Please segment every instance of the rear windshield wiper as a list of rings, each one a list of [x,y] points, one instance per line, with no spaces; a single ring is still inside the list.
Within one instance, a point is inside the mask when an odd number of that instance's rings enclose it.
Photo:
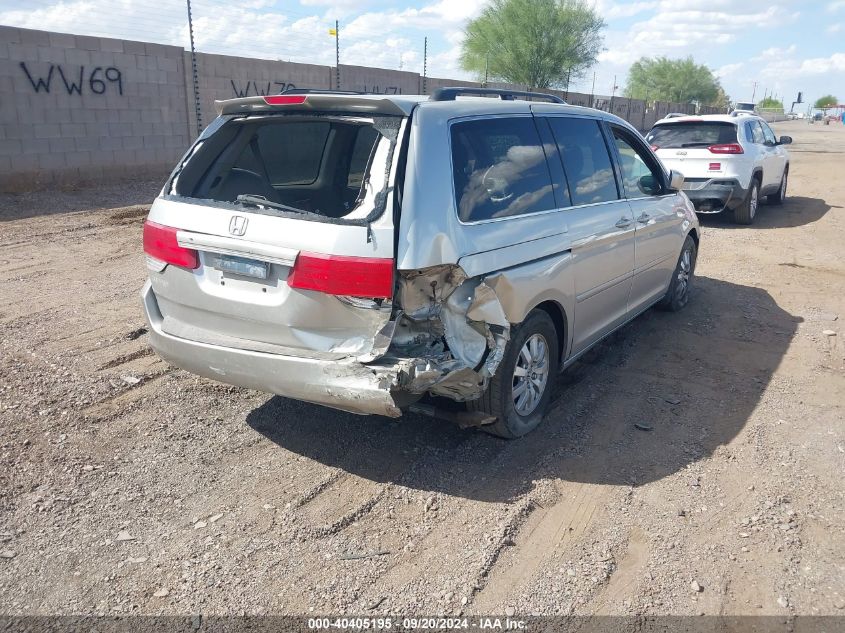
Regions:
[[[298,213],[308,213],[308,211],[294,207],[268,200],[262,196],[259,195],[243,194],[238,195],[236,200],[238,203],[256,206],[262,206],[280,210]]]

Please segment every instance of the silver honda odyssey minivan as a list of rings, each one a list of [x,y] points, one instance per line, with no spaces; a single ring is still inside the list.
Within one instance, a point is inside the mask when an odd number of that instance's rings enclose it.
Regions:
[[[447,87],[431,96],[367,95],[307,91],[218,102],[219,117],[204,131],[177,166],[153,205],[144,226],[144,248],[149,277],[142,294],[152,347],[169,363],[212,379],[360,414],[401,415],[404,410],[432,410],[433,395],[467,404],[459,419],[502,437],[518,438],[541,422],[556,375],[597,342],[653,305],[679,311],[689,299],[700,235],[694,208],[681,190],[683,175],[665,170],[635,128],[611,114],[565,104],[552,95]]]

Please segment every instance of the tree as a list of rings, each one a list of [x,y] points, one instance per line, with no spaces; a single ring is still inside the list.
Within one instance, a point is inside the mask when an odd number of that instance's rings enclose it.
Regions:
[[[772,111],[776,113],[783,113],[784,109],[783,102],[772,97],[766,97],[757,104],[757,108],[763,110],[768,110]]]
[[[717,78],[707,66],[696,64],[692,57],[681,59],[671,59],[664,57],[647,58],[643,57],[633,63],[629,71],[626,88],[624,92],[625,96],[633,98],[686,103],[697,101],[706,105],[721,105],[726,96]]]
[[[814,105],[814,108],[824,110],[834,106],[839,103],[837,97],[830,95],[826,95],[817,99]]]
[[[581,0],[492,0],[479,17],[471,21],[466,27],[462,44],[461,63],[463,68],[480,76],[535,88],[565,87],[571,78],[579,77],[594,64],[603,42],[601,33],[606,24],[593,9]]]

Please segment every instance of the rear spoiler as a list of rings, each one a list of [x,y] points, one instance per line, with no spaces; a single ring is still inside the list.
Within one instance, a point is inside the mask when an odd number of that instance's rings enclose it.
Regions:
[[[427,99],[422,97],[406,97],[398,96],[390,98],[380,95],[371,95],[328,93],[309,93],[302,94],[294,93],[241,98],[215,101],[215,107],[218,115],[223,115],[279,112],[290,110],[320,112],[334,111],[351,112],[363,114],[405,116],[409,116],[414,107],[422,100]]]

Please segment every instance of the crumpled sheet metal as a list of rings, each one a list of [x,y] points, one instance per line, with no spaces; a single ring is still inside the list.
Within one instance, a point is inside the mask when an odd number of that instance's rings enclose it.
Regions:
[[[429,392],[459,401],[471,400],[480,396],[501,362],[509,337],[510,325],[494,290],[479,279],[468,279],[460,268],[453,266],[443,266],[423,271],[416,271],[405,279],[401,289],[400,301],[409,319],[436,321],[442,324],[450,355],[445,353],[436,356],[410,359],[405,363],[400,376],[400,388],[415,393]]]

